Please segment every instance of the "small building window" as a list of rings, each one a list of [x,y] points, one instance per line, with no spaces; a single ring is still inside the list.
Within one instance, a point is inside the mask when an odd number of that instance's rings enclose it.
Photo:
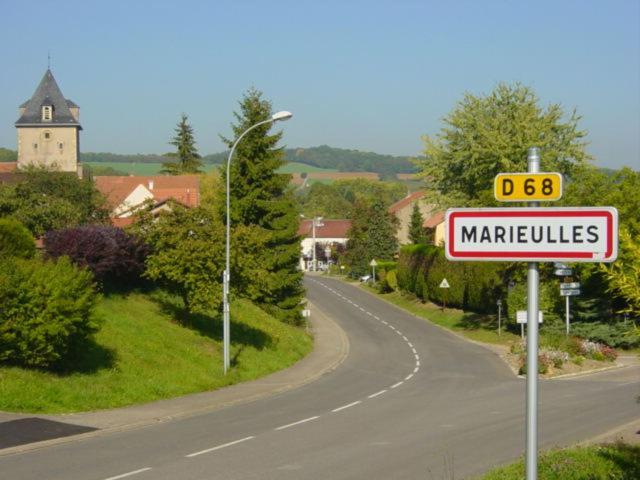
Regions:
[[[52,119],[53,107],[51,106],[42,106],[42,120],[45,121],[51,121]]]
[[[51,133],[49,132],[45,132],[44,134],[44,138],[47,140],[49,140],[51,137]]]
[[[33,144],[33,149],[36,150],[38,149],[38,144],[36,143]]]
[[[64,147],[64,143],[62,142],[58,142],[58,147],[60,152],[62,152]]]

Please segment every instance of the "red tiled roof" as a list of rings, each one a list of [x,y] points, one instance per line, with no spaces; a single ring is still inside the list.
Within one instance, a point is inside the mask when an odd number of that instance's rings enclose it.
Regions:
[[[132,216],[121,218],[112,218],[110,219],[113,226],[121,228],[123,228],[130,225],[134,223],[136,219],[136,217],[132,215]]]
[[[190,207],[198,206],[200,202],[199,179],[199,175],[157,175],[155,176],[98,176],[94,177],[97,188],[106,196],[109,203],[114,208],[121,204],[138,186],[141,185],[150,190],[157,202],[172,198]],[[153,188],[150,188],[150,182],[153,182]]]
[[[445,212],[439,211],[441,212],[437,212],[429,218],[426,219],[423,223],[423,227],[426,228],[433,228],[440,224],[444,222],[445,216]]]
[[[11,173],[17,170],[17,162],[0,162],[0,173]]]
[[[323,226],[316,226],[316,238],[347,238],[347,233],[350,228],[352,223],[351,220],[339,219],[341,220],[324,219],[320,222]],[[298,235],[307,238],[312,237],[312,220],[302,220],[298,230]]]
[[[424,196],[425,192],[421,190],[414,192],[402,199],[392,205],[388,209],[389,213],[395,213],[402,209],[406,206],[410,205],[420,198]]]

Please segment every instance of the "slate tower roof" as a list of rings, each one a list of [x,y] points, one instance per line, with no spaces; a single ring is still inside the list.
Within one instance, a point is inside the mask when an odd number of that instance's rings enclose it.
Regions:
[[[20,108],[24,108],[24,112],[14,125],[18,126],[42,126],[46,125],[57,126],[76,126],[82,130],[81,126],[71,113],[70,108],[77,108],[76,104],[70,100],[65,99],[51,71],[48,68],[31,99],[21,105]],[[42,115],[42,106],[51,106],[53,111],[51,120],[43,120]]]

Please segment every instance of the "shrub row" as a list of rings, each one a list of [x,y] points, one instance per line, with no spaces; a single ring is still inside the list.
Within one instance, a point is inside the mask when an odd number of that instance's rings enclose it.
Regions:
[[[501,269],[498,264],[481,262],[476,263],[466,262],[450,262],[445,257],[443,248],[429,245],[409,245],[401,248],[397,270],[397,284],[400,289],[413,293],[420,298],[448,306],[470,310],[482,313],[495,311],[495,301],[501,293],[502,288]],[[446,278],[450,288],[439,288],[440,283]]]

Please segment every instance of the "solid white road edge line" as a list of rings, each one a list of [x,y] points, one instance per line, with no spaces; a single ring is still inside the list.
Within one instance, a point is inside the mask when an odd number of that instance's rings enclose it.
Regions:
[[[413,376],[413,372],[412,374],[409,374],[406,378],[405,376],[405,381],[406,381],[410,380]]]
[[[133,471],[119,475],[110,477],[105,479],[106,480],[116,480],[130,476],[150,470],[151,470],[151,467],[147,467],[137,470]]]
[[[311,421],[312,421],[319,418],[319,416],[314,416],[289,424],[285,425],[275,428],[276,431],[282,430],[301,424]]]
[[[391,386],[390,388],[393,389],[403,384],[404,382],[405,381],[401,381]]]
[[[371,399],[383,394],[383,393],[387,392],[387,389],[383,389],[385,390],[382,390],[373,394],[369,395],[368,398]]]
[[[224,448],[243,442],[256,438],[254,436],[250,436],[235,441],[224,444],[211,448],[186,455],[185,457],[190,458]]]
[[[332,410],[333,413],[338,412],[342,410],[346,409],[361,403],[361,401],[356,401],[351,403],[337,408]]]

